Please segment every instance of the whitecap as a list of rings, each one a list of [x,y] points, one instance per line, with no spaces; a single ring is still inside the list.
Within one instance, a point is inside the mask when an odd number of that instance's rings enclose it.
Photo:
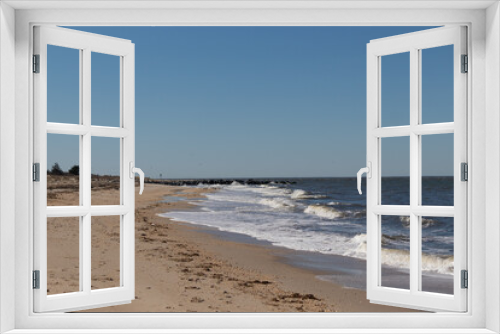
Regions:
[[[292,192],[290,196],[293,199],[303,199],[308,198],[308,196],[309,194],[305,191],[301,189],[297,189]]]
[[[264,198],[259,201],[260,204],[268,206],[277,209],[292,209],[296,206],[292,202],[282,198]]]
[[[323,195],[319,195],[311,194],[309,193],[304,190],[300,189],[295,189],[290,195],[291,198],[294,199],[315,199],[324,198],[327,197]]]
[[[429,218],[421,218],[421,223],[423,228],[428,227],[433,225],[438,222],[434,220]],[[405,227],[409,228],[410,224],[410,217],[408,216],[400,216],[399,219],[403,224]]]
[[[309,205],[304,211],[304,213],[312,214],[317,216],[321,218],[331,219],[342,218],[344,217],[344,213],[335,209],[335,208],[329,206],[316,204],[314,205]]]
[[[432,255],[424,253],[422,256],[422,270],[426,272],[431,272],[450,275],[453,274],[454,266],[454,260],[453,256]],[[383,264],[394,268],[409,269],[410,259],[410,254],[408,250],[396,249],[382,248],[381,252],[382,256],[381,260]],[[366,234],[359,234],[349,240],[349,243],[353,246],[342,255],[347,256],[361,258],[366,258],[367,244],[367,238]]]

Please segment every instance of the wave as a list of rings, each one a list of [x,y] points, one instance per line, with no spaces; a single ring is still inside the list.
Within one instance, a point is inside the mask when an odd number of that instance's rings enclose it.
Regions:
[[[220,189],[225,186],[224,185],[218,184],[206,184],[201,182],[199,183],[198,183],[196,187],[198,188],[207,189]],[[188,187],[187,185],[183,185],[182,187]]]
[[[341,255],[352,257],[360,258],[364,259],[366,258],[367,242],[367,235],[362,233],[355,236],[349,240],[350,245],[351,243],[351,248],[346,251]]]
[[[355,210],[357,211],[351,210],[339,210],[335,208],[331,208],[338,211],[342,213],[343,217],[341,218],[353,218],[355,219],[366,218],[366,210]],[[326,206],[329,207],[331,206]]]
[[[313,205],[309,205],[304,211],[304,213],[312,214],[322,218],[331,219],[342,218],[346,215],[344,213],[340,211],[335,209],[335,208],[324,205],[315,204]]]
[[[423,254],[422,259],[422,270],[435,272],[443,274],[454,274],[454,256],[443,256],[435,255]]]
[[[315,196],[301,189],[293,190],[272,185],[254,186],[235,184],[220,186],[219,191],[206,193],[207,199],[194,204],[200,205],[200,211],[172,212],[161,215],[177,220],[214,227],[224,231],[245,234],[258,239],[268,241],[274,245],[294,249],[366,259],[366,233],[365,224],[357,218],[365,217],[365,208],[357,208],[348,203],[335,203],[335,206],[322,204],[313,204],[296,200],[303,196]],[[407,269],[409,264],[408,241],[401,224],[409,225],[409,217],[399,217],[400,222],[391,232],[396,235],[383,235],[382,264],[392,267]],[[449,274],[453,273],[453,257],[446,253],[440,253],[440,248],[428,250],[430,254],[424,253],[422,259],[423,271]],[[448,238],[432,235],[433,243],[429,243],[433,248],[435,243],[440,245],[447,241],[440,238]],[[440,221],[427,218],[423,220],[424,226],[429,226]]]
[[[308,198],[308,193],[306,191],[299,189],[297,189],[292,192],[290,196],[293,199],[303,199]]]
[[[443,274],[453,274],[454,266],[454,256],[443,256],[435,255],[423,254],[421,260],[422,270],[428,272],[433,272]],[[406,250],[390,249],[382,248],[382,263],[392,267],[400,268],[409,269],[410,257],[410,253]]]
[[[366,207],[366,205],[364,204],[353,203],[347,202],[336,201],[332,201],[326,204],[328,204],[328,205],[345,206],[362,207]]]
[[[323,195],[317,195],[311,194],[301,189],[297,189],[293,191],[290,196],[293,199],[315,199],[324,198],[327,196]]]
[[[295,206],[295,204],[288,200],[280,198],[264,198],[259,201],[260,204],[268,206],[277,209],[293,209]]]
[[[422,256],[422,270],[426,272],[431,272],[450,275],[454,273],[454,257],[452,256],[433,255],[424,253]],[[381,252],[382,256],[382,262],[383,264],[394,268],[409,269],[410,259],[410,254],[408,250],[382,248]],[[367,242],[366,234],[358,234],[349,241],[356,247],[347,251],[342,255],[347,256],[361,258],[366,258]]]
[[[422,218],[421,223],[423,228],[432,226],[438,222],[434,220],[429,218]],[[410,217],[408,216],[401,216],[400,215],[399,220],[404,224],[402,225],[408,228],[410,227]]]
[[[264,185],[262,186],[256,187],[248,186],[247,189],[248,190],[261,195],[268,196],[288,196],[292,192],[290,189],[277,187],[275,186]]]
[[[366,216],[366,210],[364,210],[360,211],[352,212],[352,215],[351,216],[355,218],[365,218]]]
[[[386,234],[382,235],[382,245],[400,244],[404,245],[405,244],[409,244],[409,242],[410,240],[408,235],[384,235]]]

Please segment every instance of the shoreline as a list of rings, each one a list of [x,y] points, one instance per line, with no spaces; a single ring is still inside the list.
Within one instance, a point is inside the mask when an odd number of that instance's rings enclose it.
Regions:
[[[132,303],[82,311],[94,313],[105,312],[262,312],[416,312],[411,310],[372,304],[366,299],[366,291],[348,288],[320,278],[325,272],[317,269],[297,266],[295,262],[290,263],[289,258],[301,253],[292,250],[274,246],[269,243],[252,240],[250,236],[229,234],[210,227],[175,221],[158,215],[170,211],[183,211],[195,208],[189,201],[198,199],[214,189],[207,189],[149,184],[141,196],[136,195],[135,228],[135,255],[136,259],[135,298]],[[47,225],[48,259],[48,290],[53,294],[79,291],[79,274],[78,219],[69,218],[50,218]],[[119,287],[119,251],[120,247],[119,226],[115,216],[93,217],[92,240],[92,289]],[[54,178],[48,191],[48,205],[71,205],[78,193],[79,185],[64,177]],[[93,189],[92,202],[96,205],[106,204],[119,193],[116,186],[103,178],[99,188]]]
[[[151,198],[143,205],[144,201],[138,201],[137,209],[136,244],[136,299],[129,304],[90,310],[87,312],[401,312],[416,311],[373,304],[366,300],[366,291],[343,287],[330,281],[319,279],[323,271],[297,267],[287,262],[286,257],[297,251],[271,245],[271,243],[250,241],[251,236],[239,235],[236,241],[223,236],[228,233],[211,227],[176,221],[158,215],[167,211],[186,210],[195,207],[186,201],[198,198],[212,189],[205,189],[156,185],[147,187]],[[163,201],[165,196],[182,197],[183,200],[168,202]],[[161,258],[161,268],[157,265]]]
[[[358,218],[352,209],[340,209],[323,206],[329,211],[311,212],[307,211],[316,205],[324,207],[312,201],[294,203],[294,199],[318,198],[314,190],[310,190],[312,195],[300,188],[283,188],[291,191],[291,195],[278,189],[272,193],[256,191],[259,195],[256,202],[263,205],[255,207],[255,216],[246,207],[247,203],[255,204],[252,188],[245,187],[241,194],[232,188],[221,187],[222,195],[214,195],[214,200],[194,204],[193,210],[166,213],[162,216],[197,226],[213,236],[226,240],[274,247],[274,251],[283,253],[283,249],[290,250],[280,259],[298,268],[319,271],[318,278],[331,281],[344,287],[366,290],[366,260],[363,256],[366,248],[366,232],[358,228],[359,224],[366,224],[366,220],[357,222],[354,227],[355,234],[345,228],[338,230],[351,235],[350,239],[346,241],[342,237],[330,239],[313,235],[306,230],[302,239],[300,229],[296,232],[294,225],[309,224],[321,230],[322,221],[325,213],[334,213],[335,217],[325,216],[329,219],[349,217]],[[382,251],[382,286],[409,290],[409,269],[407,268],[410,253],[397,247],[393,248],[389,245],[384,245]],[[449,270],[444,266],[449,265],[449,256],[428,254],[422,274],[422,291],[441,293],[453,295],[453,276],[436,270]],[[316,221],[310,219],[304,223],[304,217],[295,215],[305,208],[304,212],[316,217]],[[268,206],[284,213],[283,217],[279,215],[267,214]],[[293,215],[288,213],[289,206],[295,209]],[[232,204],[231,196],[235,196],[236,204]],[[339,232],[330,228],[333,235]],[[336,225],[327,223],[327,227]],[[397,231],[403,234],[408,231]],[[240,215],[240,205],[243,209]],[[391,241],[391,235],[386,237]],[[276,225],[272,220],[276,218]],[[283,231],[283,235],[278,231]]]
[[[318,253],[320,252],[297,250],[275,245],[268,241],[259,239],[245,234],[234,232],[224,231],[214,227],[187,222],[174,220],[174,223],[190,225],[196,229],[196,233],[205,233],[221,242],[225,241],[240,244],[252,245],[265,248],[269,250],[270,254],[274,256],[276,261],[289,265],[297,269],[301,269],[313,273],[320,280],[324,280],[329,281],[344,288],[358,289],[365,292],[366,260],[339,255]],[[338,275],[347,274],[348,279],[339,279]],[[356,277],[353,275],[360,275],[363,277]],[[331,280],[329,277],[337,277]],[[343,264],[340,266],[335,266],[338,264]]]

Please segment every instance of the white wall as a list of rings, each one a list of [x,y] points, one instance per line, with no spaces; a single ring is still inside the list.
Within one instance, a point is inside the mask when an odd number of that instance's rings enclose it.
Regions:
[[[472,102],[474,114],[471,119],[470,131],[475,138],[472,149],[474,159],[471,172],[475,186],[471,194],[473,202],[473,237],[481,234],[481,242],[474,245],[470,280],[480,282],[472,296],[472,311],[482,316],[472,325],[479,328],[485,324],[483,315],[486,304],[487,324],[490,329],[500,332],[500,289],[499,285],[500,269],[499,248],[500,196],[500,123],[500,63],[500,15],[497,3],[488,9],[488,20],[484,19],[484,11],[437,10],[433,11],[420,10],[404,11],[365,10],[360,12],[351,10],[250,10],[246,11],[202,10],[107,10],[103,11],[81,10],[17,10],[16,77],[16,126],[14,134],[13,98],[14,94],[13,70],[14,56],[13,41],[14,11],[0,1],[0,156],[0,270],[2,274],[0,284],[0,333],[12,327],[14,305],[18,308],[16,324],[28,328],[54,326],[54,317],[28,317],[26,310],[31,308],[30,299],[31,289],[27,289],[31,273],[29,239],[32,220],[30,214],[30,164],[31,160],[30,145],[31,140],[29,91],[31,86],[29,81],[30,61],[29,23],[107,23],[128,25],[157,24],[187,25],[196,24],[219,25],[259,25],[296,23],[309,24],[313,22],[335,22],[340,25],[352,22],[362,22],[366,24],[382,22],[403,23],[409,18],[423,22],[445,22],[451,24],[472,22],[474,47],[472,62],[474,77],[472,83],[478,93]],[[194,324],[192,318],[175,315],[169,318],[169,326],[174,327],[188,324],[208,328],[220,328],[222,321],[226,327],[265,325],[251,317],[235,316],[197,317]],[[367,322],[359,321],[360,317],[344,314],[334,318],[314,316],[314,327],[323,328],[340,324],[365,328],[370,326],[381,327],[394,327],[399,325],[395,322],[389,322],[380,315],[364,318]],[[77,319],[60,317],[59,328],[82,326],[104,328],[109,325],[91,314]],[[432,326],[447,325],[456,327],[470,325],[466,316],[460,318],[444,315],[438,319],[432,319]],[[305,321],[303,317],[283,317],[276,326],[286,325],[304,329]],[[113,326],[133,328],[139,317],[125,315],[117,318]],[[484,234],[489,256],[496,259],[495,265],[487,268],[487,275],[483,275],[484,269]],[[150,317],[146,320],[151,327],[162,328],[165,324],[164,319]],[[4,273],[13,273],[15,268],[18,275],[16,306],[13,297],[13,276]],[[16,227],[16,266],[14,269],[13,256],[7,252],[13,250],[14,226]],[[488,30],[486,59],[488,63],[484,66],[484,28]],[[14,194],[16,198],[16,219],[14,225],[13,200]],[[16,160],[16,182],[14,191],[14,160]],[[14,155],[13,140],[14,136],[17,150]],[[487,82],[483,79],[486,70]],[[485,168],[485,159],[489,165]],[[483,137],[486,129],[487,138]],[[123,2],[116,1],[117,6]],[[427,323],[420,326],[431,326]]]
[[[0,2],[0,124],[0,241],[0,270],[1,274],[0,279],[0,333],[14,328],[14,290],[15,281],[14,276],[14,257],[9,255],[14,246],[15,225],[10,223],[15,220],[15,207],[14,203],[15,191],[15,149],[13,139],[15,135],[14,131],[15,125],[15,86],[13,81],[15,66],[15,11],[8,5]]]
[[[500,83],[500,66],[499,62],[500,50],[500,19],[499,4],[497,3],[487,8],[486,23],[486,117],[486,169],[485,173],[488,179],[486,186],[486,215],[490,222],[486,224],[486,256],[493,256],[500,263],[500,250],[498,241],[500,234],[499,224],[500,220],[500,175],[499,171],[500,161],[500,133],[499,129],[500,123],[500,95],[499,91]],[[490,305],[486,309],[486,327],[496,332],[500,332],[500,311],[498,301],[500,297],[500,287],[499,283],[500,271],[500,265],[486,267],[486,305]]]

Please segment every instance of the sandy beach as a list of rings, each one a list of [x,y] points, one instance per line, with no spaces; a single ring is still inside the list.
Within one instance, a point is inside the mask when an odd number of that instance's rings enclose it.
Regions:
[[[205,227],[170,220],[157,215],[172,210],[186,210],[192,207],[185,199],[202,197],[209,189],[146,184],[144,194],[136,197],[136,299],[129,304],[90,310],[87,312],[399,312],[408,310],[371,304],[366,299],[366,291],[348,288],[316,278],[320,273],[296,267],[283,261],[284,257],[291,250],[253,243],[231,241]],[[72,240],[78,240],[78,228],[63,227],[71,218],[60,218],[55,222],[48,222],[49,294],[78,291],[78,248]],[[97,289],[119,285],[119,227],[115,217],[99,217],[95,222],[95,229],[92,234],[92,288]],[[71,205],[77,195],[77,185],[71,188],[66,178],[66,182],[53,182],[49,188],[48,205]],[[102,179],[92,193],[94,203],[109,204],[109,197],[115,197],[117,193],[116,183]],[[164,196],[181,196],[182,200],[164,202]],[[61,189],[57,184],[65,185]]]

